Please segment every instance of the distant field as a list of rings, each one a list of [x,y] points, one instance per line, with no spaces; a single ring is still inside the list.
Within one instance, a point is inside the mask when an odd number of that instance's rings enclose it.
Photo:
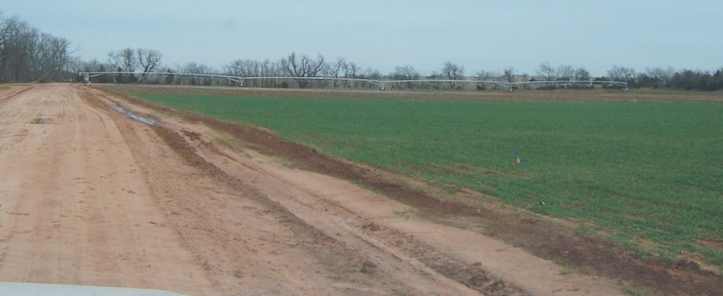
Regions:
[[[709,102],[652,102],[654,95],[641,93],[641,100],[608,100],[616,103],[582,99],[577,102],[568,98],[573,92],[562,94],[567,98],[554,102],[532,102],[527,99],[490,101],[466,100],[450,100],[438,93],[439,99],[426,97],[422,100],[400,99],[381,100],[363,99],[244,97],[200,95],[185,95],[175,89],[172,94],[141,90],[135,94],[143,99],[178,109],[272,129],[286,139],[315,147],[321,152],[422,178],[433,184],[447,184],[469,188],[496,196],[505,201],[540,213],[595,223],[594,229],[612,230],[612,237],[625,242],[647,240],[658,244],[651,250],[664,259],[674,257],[682,250],[703,253],[712,264],[723,266],[723,168],[723,103]]]

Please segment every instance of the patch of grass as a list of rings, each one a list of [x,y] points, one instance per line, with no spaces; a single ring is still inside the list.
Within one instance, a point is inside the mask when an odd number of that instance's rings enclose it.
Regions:
[[[654,250],[656,257],[660,260],[667,262],[672,262],[678,259],[679,258],[677,254],[676,253],[674,248],[668,249],[661,249],[659,248]]]
[[[489,222],[485,222],[482,228],[478,230],[479,233],[485,235],[493,235],[494,233],[494,231],[491,224]]]
[[[628,295],[633,296],[644,296],[649,295],[644,292],[640,290],[630,286],[626,286],[625,285],[624,290]]]
[[[581,233],[590,236],[597,236],[597,232],[593,229],[589,227],[583,225],[579,225],[576,230]]]
[[[716,241],[722,239],[723,219],[723,171],[719,168],[723,160],[723,103],[654,102],[622,103],[588,102],[507,102],[428,100],[385,100],[245,97],[188,95],[140,94],[141,98],[170,107],[271,129],[283,138],[315,147],[321,152],[420,178],[433,183],[469,188],[498,197],[502,200],[542,214],[591,222],[598,226],[632,238],[640,237],[660,245],[663,253],[679,248],[710,254],[716,264],[723,267],[719,250],[691,247],[696,240]],[[649,251],[632,252],[640,257],[650,256]]]
[[[393,210],[393,213],[396,215],[403,217],[407,219],[409,218],[409,214],[413,211],[411,208],[404,208],[406,209],[399,211],[401,210]]]
[[[557,263],[561,268],[559,275],[566,275],[571,274],[574,272],[574,268],[567,259],[562,259],[564,260],[557,261]]]
[[[43,122],[42,118],[34,118],[31,122],[31,124],[42,124]]]
[[[291,160],[287,159],[283,159],[281,163],[284,167],[292,169],[296,169],[297,167],[296,163]]]

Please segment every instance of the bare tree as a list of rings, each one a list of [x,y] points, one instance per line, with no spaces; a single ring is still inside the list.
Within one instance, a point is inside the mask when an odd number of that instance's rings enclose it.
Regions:
[[[627,81],[625,82],[632,80],[635,76],[635,71],[632,69],[614,65],[608,72],[608,76],[611,80],[618,81]]]
[[[284,71],[280,63],[278,62],[272,62],[267,59],[262,62],[259,62],[260,76],[265,77],[282,76]],[[261,86],[266,87],[270,86],[277,87],[278,80],[273,80],[270,79],[261,81]]]
[[[108,62],[115,66],[118,72],[135,72],[137,65],[138,61],[135,56],[135,51],[131,48],[127,48],[116,52],[110,52],[108,55]],[[124,75],[119,75],[120,81],[116,82],[134,82],[137,80],[133,74],[126,74]]]
[[[309,84],[309,80],[304,78],[313,77],[317,77],[325,68],[327,66],[324,61],[324,58],[320,53],[315,60],[305,55],[299,56],[292,52],[288,57],[281,60],[282,69],[291,77],[297,78],[301,78],[303,79],[293,79],[296,81],[300,88],[306,88]]]
[[[377,80],[382,78],[382,74],[381,73],[378,69],[374,69],[370,67],[365,71],[364,76],[364,77],[370,79]]]
[[[501,74],[491,71],[480,70],[475,73],[475,75],[478,80],[485,81],[490,81],[490,80],[498,78],[500,75]]]
[[[442,69],[442,75],[449,80],[453,80],[450,83],[450,87],[454,89],[456,86],[456,82],[464,77],[464,67],[454,63],[447,61],[444,65]]]
[[[338,78],[342,70],[346,68],[347,67],[347,63],[345,59],[340,57],[339,57],[336,62],[333,63],[324,68],[324,71],[325,75],[334,78]],[[332,80],[332,86],[336,88],[337,82],[336,80]]]
[[[500,74],[493,71],[480,70],[475,73],[475,76],[478,80],[483,81],[496,81],[501,76]],[[486,85],[483,83],[476,85],[477,90],[483,90],[487,89]]]
[[[556,80],[557,76],[556,71],[548,62],[544,62],[539,65],[539,67],[537,71],[538,75],[543,76],[546,81],[552,81]]]
[[[246,62],[242,60],[238,59],[233,61],[229,64],[223,67],[227,75],[236,76],[242,77],[247,76],[246,73]]]
[[[127,48],[116,52],[110,52],[108,55],[109,62],[118,68],[122,69],[122,71],[130,72],[134,72],[136,68],[137,62],[135,55],[135,51],[131,48]]]
[[[669,79],[674,75],[676,71],[671,67],[664,69],[660,67],[656,67],[654,68],[646,68],[646,74],[648,78],[654,81],[655,87],[659,87],[664,86],[668,83]]]
[[[13,82],[20,81],[13,76],[14,70],[17,66],[18,61],[14,59],[17,49],[19,41],[19,36],[24,29],[24,24],[16,16],[2,21],[2,28],[0,28],[0,45],[3,45],[0,49],[0,82]]]
[[[2,35],[1,40],[2,48],[0,51],[0,82],[15,82],[28,81],[32,80],[31,73],[34,69],[32,64],[36,45],[37,45],[38,33],[36,29],[32,28],[25,22],[16,17],[11,18],[3,21],[1,31]]]
[[[567,81],[571,80],[574,75],[574,69],[572,66],[568,65],[562,65],[558,67],[557,72],[558,80],[562,80]]]
[[[504,77],[506,78],[507,82],[511,83],[515,82],[515,75],[516,75],[515,71],[513,67],[509,67],[505,69],[504,68],[503,74],[504,72]]]
[[[575,81],[583,81],[590,80],[591,76],[589,72],[586,68],[582,67],[580,67],[574,71],[574,75],[573,76]]]
[[[405,65],[403,66],[397,66],[393,69],[396,70],[390,75],[396,80],[414,80],[419,79],[419,72],[413,67],[409,65]]]
[[[66,73],[64,73],[70,61],[69,43],[66,39],[58,38],[46,33],[40,33],[39,37],[32,48],[32,63],[33,67],[30,73],[32,80],[44,81],[49,80],[56,81],[61,80]]]
[[[515,78],[516,74],[514,68],[510,66],[510,67],[504,69],[503,71],[503,75],[505,79],[508,83],[510,83],[509,87],[509,91],[512,92],[514,88],[515,87],[511,84],[515,82]]]
[[[409,65],[403,66],[396,66],[394,72],[389,75],[395,80],[415,80],[419,79],[419,72],[413,67]],[[407,88],[413,88],[413,84],[411,82],[407,82],[406,85]]]
[[[83,79],[82,75],[78,75],[83,71],[84,64],[85,65],[83,60],[77,57],[68,57],[68,58],[64,66],[65,70],[69,75],[73,75],[71,77],[67,77],[77,82],[83,81]]]
[[[344,70],[344,77],[347,78],[356,78],[359,73],[361,69],[358,65],[353,62],[347,62],[345,67]]]
[[[140,82],[144,82],[149,72],[153,72],[156,68],[160,66],[161,57],[161,53],[157,50],[149,49],[138,48],[136,51],[136,56],[138,60],[138,65],[140,65],[142,72]]]

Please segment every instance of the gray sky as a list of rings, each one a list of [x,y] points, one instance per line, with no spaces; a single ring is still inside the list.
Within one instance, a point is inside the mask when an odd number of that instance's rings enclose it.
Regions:
[[[629,67],[641,72],[647,67],[668,67],[712,71],[723,67],[723,0],[593,1],[462,1],[418,1],[311,1],[151,0],[116,0],[112,1],[84,0],[51,1],[27,0],[0,0],[0,11],[3,17],[18,16],[40,31],[68,39],[80,58],[107,61],[107,54],[127,47],[157,49],[163,54],[162,64],[172,66],[192,61],[219,69],[236,59],[277,60],[293,52],[315,56],[318,52],[331,61],[342,56],[364,68],[376,68],[386,75],[397,65],[411,65],[424,74],[440,70],[444,61],[451,61],[465,66],[467,76],[481,70],[500,72],[511,65],[519,73],[535,74],[540,63],[547,62],[556,67],[563,64],[586,68],[595,76],[604,75],[614,65]]]

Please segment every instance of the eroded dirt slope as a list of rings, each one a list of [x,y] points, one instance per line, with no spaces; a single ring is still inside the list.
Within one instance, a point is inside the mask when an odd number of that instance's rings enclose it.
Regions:
[[[419,215],[416,210],[346,181],[294,168],[283,161],[251,150],[232,149],[235,139],[197,123],[176,119],[139,106],[124,106],[134,111],[155,116],[163,126],[148,126],[125,117],[106,106],[121,100],[81,85],[43,84],[11,96],[0,96],[0,281],[13,281],[113,286],[161,289],[193,295],[575,295],[621,295],[620,285],[609,280],[580,275],[472,230],[442,225]]]

